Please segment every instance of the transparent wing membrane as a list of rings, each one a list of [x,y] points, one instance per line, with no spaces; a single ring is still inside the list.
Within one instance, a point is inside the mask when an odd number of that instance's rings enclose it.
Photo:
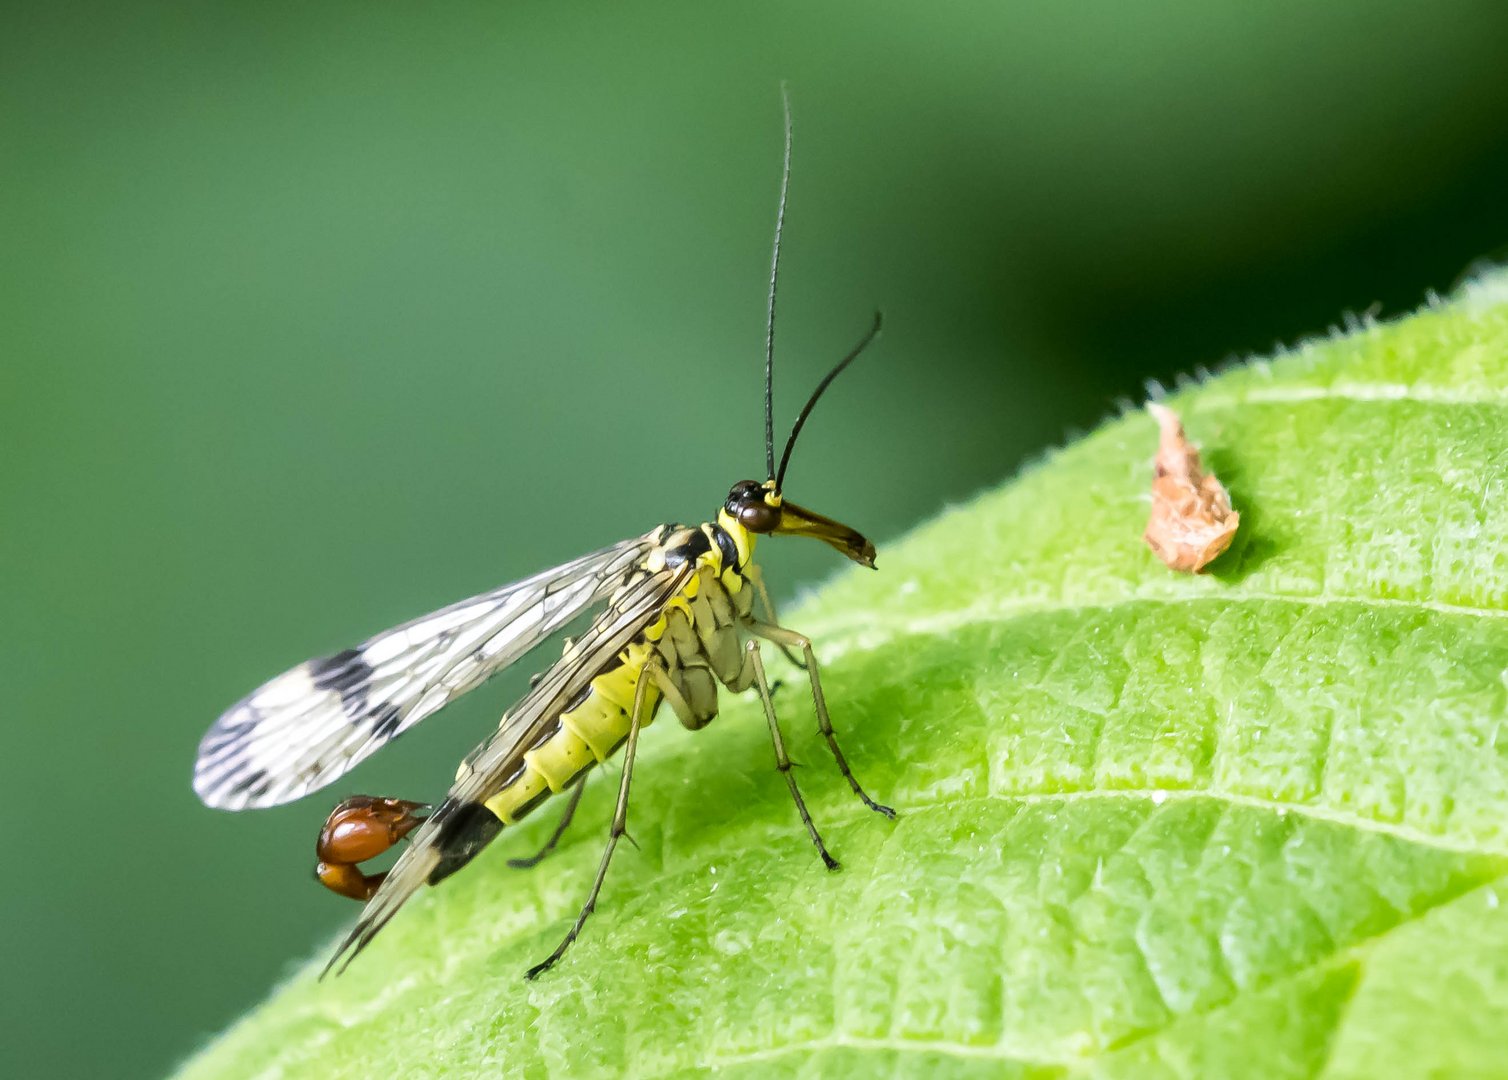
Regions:
[[[608,547],[521,581],[454,604],[370,638],[357,647],[306,662],[273,679],[226,711],[203,737],[195,767],[194,788],[206,805],[231,810],[278,805],[328,785],[389,741],[528,653],[533,647],[624,585],[655,541],[649,535]]]
[[[479,812],[488,813],[481,803],[502,788],[522,762],[522,755],[599,672],[647,626],[658,618],[666,603],[682,588],[696,568],[689,563],[648,573],[621,591],[561,660],[551,667],[491,736],[467,756],[446,799],[411,837],[406,848],[362,913],[361,918],[327,965],[326,971],[347,963],[371,940],[414,892],[429,882],[458,833],[457,825]]]

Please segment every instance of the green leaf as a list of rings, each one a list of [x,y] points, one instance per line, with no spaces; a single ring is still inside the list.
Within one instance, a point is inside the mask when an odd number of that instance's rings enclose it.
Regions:
[[[565,847],[534,872],[509,871],[504,856],[529,851],[551,824],[548,812],[406,910],[344,977],[317,984],[309,968],[186,1067],[182,1076],[695,1076],[718,1068],[733,1076],[1305,1077],[1508,1076],[1508,548],[1508,291],[1500,280],[1389,326],[1368,326],[1182,390],[1171,399],[1243,515],[1235,546],[1203,577],[1173,575],[1142,544],[1156,425],[1139,412],[1118,419],[1002,488],[881,549],[880,572],[845,574],[788,619],[816,639],[835,719],[857,773],[901,815],[891,824],[854,801],[815,735],[811,708],[790,674],[778,698],[809,801],[844,871],[823,872],[775,772],[761,715],[742,699],[701,734],[662,720],[645,738],[629,825],[642,850],[621,850],[597,913],[562,964],[534,984],[521,976],[568,928],[596,864],[616,783],[597,777]]]

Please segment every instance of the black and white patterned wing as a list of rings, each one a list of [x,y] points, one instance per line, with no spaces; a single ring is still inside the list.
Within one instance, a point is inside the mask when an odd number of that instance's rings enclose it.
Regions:
[[[483,804],[515,775],[526,751],[605,667],[648,625],[660,616],[665,606],[695,571],[695,563],[688,562],[643,573],[613,596],[611,604],[505,718],[497,730],[465,759],[447,796],[415,833],[324,970],[344,969],[418,889],[469,859],[501,826]],[[473,825],[480,816],[493,827],[477,837]]]
[[[532,577],[449,606],[368,639],[358,647],[306,662],[267,683],[225,712],[202,739],[194,773],[194,789],[208,806],[231,810],[271,806],[291,801],[330,783],[398,735],[506,667],[623,584],[653,546],[653,533],[597,551]]]

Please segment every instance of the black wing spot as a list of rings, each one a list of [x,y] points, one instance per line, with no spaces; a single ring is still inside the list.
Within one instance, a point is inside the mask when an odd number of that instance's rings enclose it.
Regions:
[[[310,661],[309,668],[310,677],[317,690],[338,692],[348,714],[360,716],[374,670],[364,661],[361,650],[347,649],[330,656]]]
[[[270,780],[266,769],[258,769],[242,777],[229,789],[229,793],[233,795],[249,794],[255,797],[265,794],[270,786]]]
[[[401,721],[401,711],[397,705],[389,703],[385,705],[371,714],[371,720],[372,732],[375,737],[382,739],[390,739],[397,734]]]
[[[217,726],[211,729],[201,743],[199,755],[199,766],[203,768],[221,763],[239,752],[245,739],[256,727],[255,716],[247,719]]]

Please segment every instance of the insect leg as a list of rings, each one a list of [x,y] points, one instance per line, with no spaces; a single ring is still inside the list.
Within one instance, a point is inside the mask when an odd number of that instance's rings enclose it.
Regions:
[[[689,730],[700,730],[709,720],[697,715],[684,695],[662,666],[655,665],[646,669],[646,674],[653,678],[661,696],[670,707],[680,723]]]
[[[804,824],[825,865],[830,870],[839,869],[839,863],[828,852],[811,818],[792,772],[793,764],[787,754],[770,694],[758,642],[750,639],[746,644],[746,652],[768,721],[778,769],[784,776],[789,790]]]
[[[586,773],[582,772],[574,785],[569,800],[560,819],[544,844],[534,855],[528,857],[510,858],[507,862],[508,866],[515,869],[526,869],[531,868],[543,860],[558,844],[565,831],[570,825],[584,792]]]
[[[752,621],[749,626],[754,634],[778,644],[784,644],[801,650],[807,663],[802,665],[809,676],[819,728],[842,774],[861,801],[869,808],[890,818],[896,817],[892,808],[876,802],[865,792],[852,771],[837,741],[826,705],[816,661],[810,640],[803,635],[776,625]]]
[[[755,573],[750,576],[755,585],[757,593],[766,613],[766,624],[779,626],[779,621],[773,601],[763,581],[762,574]],[[802,671],[808,671],[808,665],[802,658],[795,654],[787,644],[778,641],[774,641],[788,660]]]
[[[563,940],[546,959],[530,968],[526,973],[526,979],[533,980],[555,964],[579,935],[589,915],[593,912],[618,841],[625,835],[629,794],[639,733],[646,718],[647,693],[650,683],[658,679],[649,666],[640,674],[635,691],[628,734],[625,747],[619,793],[608,840],[589,894],[572,927]]]

